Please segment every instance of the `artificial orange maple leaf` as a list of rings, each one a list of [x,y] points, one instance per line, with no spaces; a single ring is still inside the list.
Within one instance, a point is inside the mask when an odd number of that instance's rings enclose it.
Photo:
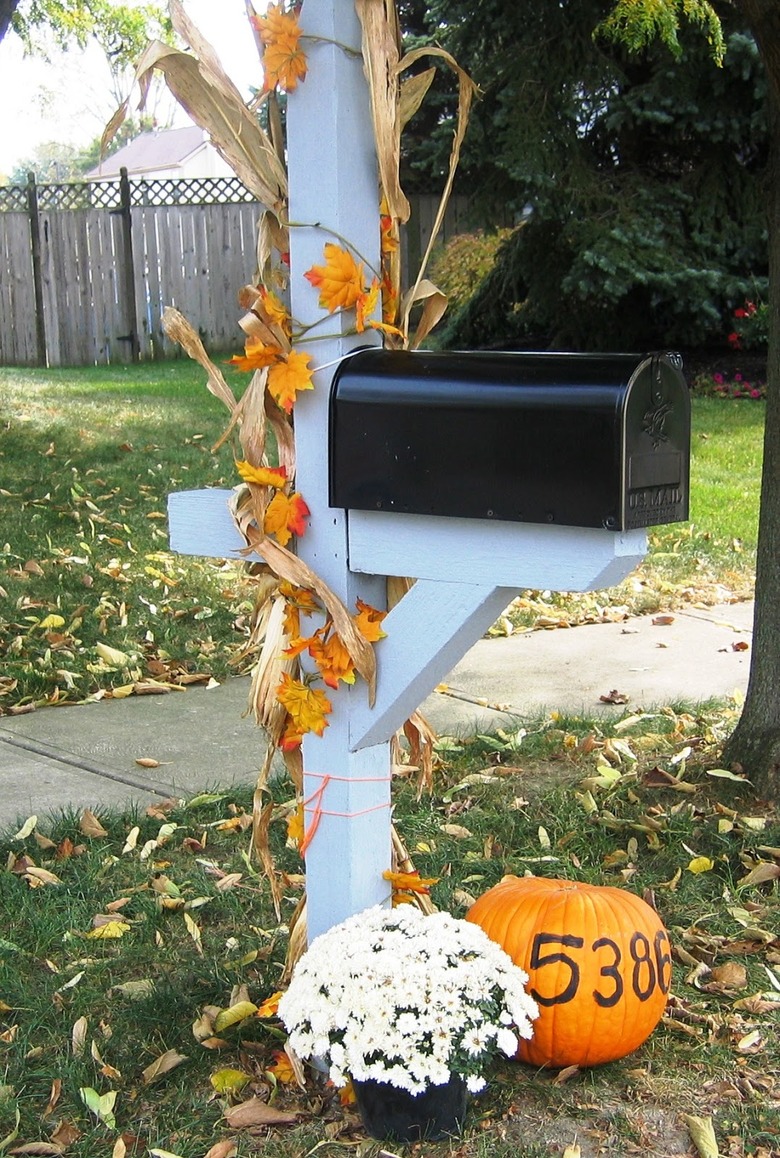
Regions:
[[[290,1084],[296,1080],[295,1071],[287,1054],[282,1050],[278,1050],[273,1052],[274,1063],[266,1067],[266,1072],[273,1075],[280,1084]]]
[[[287,478],[286,468],[282,466],[277,467],[255,466],[244,460],[236,462],[236,467],[239,474],[245,482],[261,485],[270,486],[276,489],[281,489],[286,484]]]
[[[310,511],[302,496],[297,492],[288,496],[281,491],[277,491],[266,510],[263,526],[264,533],[273,535],[282,546],[286,546],[293,534],[300,536],[306,531],[306,519],[310,516]]]
[[[383,879],[388,880],[396,889],[423,894],[430,894],[430,886],[437,884],[440,878],[422,878],[417,870],[410,872],[394,872],[389,870],[382,873]]]
[[[300,34],[296,12],[286,12],[282,3],[270,3],[264,16],[256,15],[252,18],[252,23],[259,32],[264,45],[282,36]]]
[[[277,1012],[279,1003],[283,995],[283,991],[276,991],[262,1002],[256,1011],[255,1016],[259,1018],[267,1018],[275,1016]]]
[[[255,16],[253,21],[265,46],[263,57],[263,66],[265,74],[264,92],[278,86],[289,92],[294,90],[299,79],[305,79],[307,68],[306,57],[300,46],[301,29],[295,12],[286,12],[281,4],[270,4],[264,16]]]
[[[299,802],[295,810],[289,814],[287,822],[287,832],[288,840],[300,843],[304,836],[305,832],[305,817],[303,803]]]
[[[291,658],[295,657],[310,649],[313,644],[318,641],[318,632],[314,636],[301,638],[296,637],[292,639],[290,645],[284,649],[283,654]]]
[[[329,723],[325,718],[332,712],[332,706],[326,694],[321,690],[312,688],[300,681],[294,679],[287,673],[283,673],[281,681],[276,693],[277,701],[285,707],[296,730],[300,733],[313,732],[320,737]]]
[[[373,326],[372,317],[378,301],[380,285],[379,281],[375,278],[372,283],[371,287],[359,295],[355,304],[356,308],[356,328],[358,333],[363,333],[367,325]]]
[[[372,643],[386,637],[386,633],[381,628],[381,622],[386,616],[388,612],[377,610],[358,598],[357,605],[359,614],[353,617],[356,626],[365,639]]]
[[[389,278],[384,278],[382,286],[382,309],[383,321],[387,324],[394,324],[398,311],[398,294]]]
[[[288,714],[286,725],[278,745],[282,752],[290,752],[299,749],[302,743],[303,733],[296,726]]]
[[[291,333],[291,318],[281,300],[271,291],[267,290],[264,286],[260,286],[260,307],[265,320],[268,324],[277,326],[289,337]]]
[[[285,632],[291,640],[299,639],[300,635],[300,614],[309,615],[320,610],[314,593],[309,589],[298,587],[287,581],[283,581],[279,587],[279,591],[286,601],[284,624]]]
[[[262,369],[271,365],[282,355],[282,351],[279,347],[264,343],[258,339],[250,338],[245,344],[245,356],[235,355],[230,359],[230,363],[236,366],[239,370],[252,371]]]
[[[313,371],[309,368],[310,355],[293,351],[283,357],[272,366],[269,372],[267,387],[269,392],[281,408],[287,413],[291,413],[298,391],[313,389],[312,375]]]
[[[363,281],[363,268],[350,253],[334,243],[326,243],[324,247],[325,265],[312,267],[304,275],[311,285],[320,290],[319,305],[332,313],[338,308],[352,308],[364,292]]]
[[[309,644],[309,653],[316,663],[326,685],[334,689],[338,688],[339,680],[349,684],[354,684],[355,678],[354,661],[337,633],[333,632],[328,639],[324,641],[316,635]]]
[[[380,216],[380,234],[381,254],[388,255],[394,252],[398,249],[399,243],[398,234],[392,216],[383,212]]]
[[[299,43],[299,36],[285,35],[267,45],[263,54],[263,66],[265,75],[264,92],[278,87],[288,93],[294,91],[299,80],[304,80],[307,72],[307,58]]]
[[[356,1104],[357,1098],[352,1082],[348,1081],[346,1085],[339,1088],[338,1093],[340,1105],[346,1107]]]

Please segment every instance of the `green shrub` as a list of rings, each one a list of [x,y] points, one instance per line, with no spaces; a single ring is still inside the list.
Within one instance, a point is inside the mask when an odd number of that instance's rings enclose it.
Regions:
[[[458,235],[435,251],[429,270],[430,279],[447,295],[451,309],[460,308],[469,298],[475,289],[492,269],[499,246],[513,232],[509,227],[492,232],[480,231]]]

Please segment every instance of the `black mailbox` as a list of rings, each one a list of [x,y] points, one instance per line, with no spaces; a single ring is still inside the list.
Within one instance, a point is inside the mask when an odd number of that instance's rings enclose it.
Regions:
[[[657,353],[644,356],[549,353],[393,351],[373,348],[360,351],[343,362],[334,376],[330,404],[329,458],[330,504],[334,507],[604,528],[619,531],[685,520],[688,516],[690,435],[690,397],[677,354]]]

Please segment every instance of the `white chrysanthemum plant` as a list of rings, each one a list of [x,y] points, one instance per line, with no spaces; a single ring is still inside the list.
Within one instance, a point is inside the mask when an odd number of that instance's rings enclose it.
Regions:
[[[539,1009],[524,989],[529,977],[476,925],[441,912],[426,916],[409,904],[392,909],[371,908],[348,919],[316,938],[297,964],[290,985],[279,1004],[278,1013],[289,1034],[289,1044],[298,1056],[326,1066],[336,1087],[345,1085],[349,1080],[386,1082],[415,1096],[432,1085],[443,1085],[459,1074],[472,1094],[486,1086],[483,1074],[489,1062],[500,1054],[515,1056],[519,1037],[529,1038]]]

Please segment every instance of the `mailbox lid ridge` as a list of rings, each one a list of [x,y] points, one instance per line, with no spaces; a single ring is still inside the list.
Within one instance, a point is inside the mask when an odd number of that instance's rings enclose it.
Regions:
[[[373,347],[362,350],[343,362],[334,375],[332,399],[344,404],[350,403],[455,407],[511,407],[519,403],[521,389],[523,409],[571,403],[572,389],[576,390],[578,401],[587,408],[618,405],[623,392],[647,360],[640,355],[544,352],[482,351],[417,351],[389,350]]]

